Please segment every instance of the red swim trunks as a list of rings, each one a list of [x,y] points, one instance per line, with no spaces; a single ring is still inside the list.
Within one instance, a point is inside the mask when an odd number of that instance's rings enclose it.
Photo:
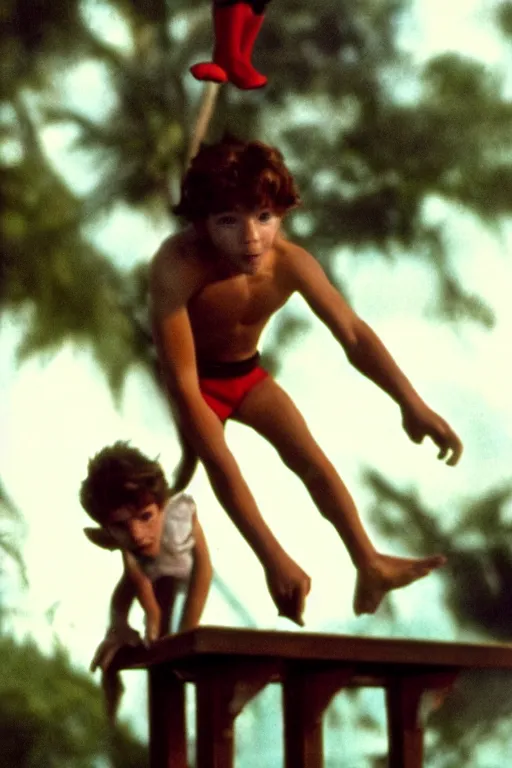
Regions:
[[[257,352],[253,357],[246,360],[230,362],[204,362],[198,361],[198,372],[200,389],[204,399],[223,423],[234,413],[245,397],[255,386],[269,375],[259,364],[260,356]]]

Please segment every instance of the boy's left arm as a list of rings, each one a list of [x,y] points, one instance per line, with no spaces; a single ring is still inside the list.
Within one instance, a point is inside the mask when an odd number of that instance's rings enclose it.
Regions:
[[[305,299],[314,312],[330,330],[343,347],[351,364],[393,398],[401,408],[403,428],[414,443],[421,443],[428,435],[439,448],[438,459],[447,459],[447,463],[453,467],[460,458],[463,448],[460,438],[444,419],[426,405],[373,330],[352,310],[335,287],[331,284],[322,268],[312,256],[301,248],[290,244],[287,260],[288,270],[292,285]]]
[[[194,562],[181,619],[179,626],[179,631],[185,631],[197,627],[199,623],[207,598],[213,573],[209,552],[203,530],[196,516],[194,516],[193,533],[195,541],[194,554]]]

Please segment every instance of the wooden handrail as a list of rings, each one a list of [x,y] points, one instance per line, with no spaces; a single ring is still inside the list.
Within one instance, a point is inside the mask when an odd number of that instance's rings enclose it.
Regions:
[[[424,693],[449,688],[460,672],[478,669],[512,669],[512,647],[497,644],[483,645],[308,633],[201,627],[192,631],[164,638],[148,648],[125,648],[118,652],[115,663],[117,669],[147,668],[149,672],[150,748],[150,768],[187,768],[184,684],[189,681],[196,686],[197,768],[233,768],[234,721],[244,705],[271,681],[282,685],[286,768],[323,768],[322,716],[332,697],[344,687],[377,686],[385,689],[388,718],[389,764],[391,768],[421,768],[423,761],[423,729],[419,714]]]

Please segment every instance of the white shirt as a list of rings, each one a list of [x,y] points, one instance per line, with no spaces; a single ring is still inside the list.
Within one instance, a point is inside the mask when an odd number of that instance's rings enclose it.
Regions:
[[[192,570],[195,541],[193,533],[193,523],[196,512],[196,504],[192,497],[182,492],[169,499],[163,510],[164,519],[160,551],[156,558],[140,557],[136,558],[141,568],[152,582],[163,576],[170,576],[182,580],[188,580]]]

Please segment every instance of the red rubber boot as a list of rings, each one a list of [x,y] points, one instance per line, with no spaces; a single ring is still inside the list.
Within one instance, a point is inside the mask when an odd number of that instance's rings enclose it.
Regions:
[[[214,6],[214,20],[215,44],[213,62],[199,63],[190,68],[195,79],[204,80],[212,80],[216,82],[224,82],[228,80],[241,89],[252,89],[259,88],[265,85],[268,80],[255,69],[250,62],[250,56],[257,35],[247,28],[248,22],[252,25],[254,21],[248,15],[254,16],[250,7],[244,3],[238,3],[227,6]],[[248,35],[249,48],[246,44],[242,52],[242,43],[243,35]]]
[[[213,62],[203,62],[193,65],[190,69],[191,74],[197,79],[201,81],[208,81],[220,83],[224,83],[228,81],[228,76],[224,68],[218,62],[219,55],[223,47],[229,44],[226,39],[226,26],[224,18],[226,7],[218,7],[213,0],[213,25],[215,41],[213,58]]]
[[[251,60],[254,46],[262,26],[265,17],[263,13],[256,14],[250,4],[244,5],[245,13],[241,44],[241,51],[243,59],[247,65],[252,69],[254,80],[258,79],[260,84],[254,87],[264,87],[268,81],[267,77],[257,71],[253,66]]]

